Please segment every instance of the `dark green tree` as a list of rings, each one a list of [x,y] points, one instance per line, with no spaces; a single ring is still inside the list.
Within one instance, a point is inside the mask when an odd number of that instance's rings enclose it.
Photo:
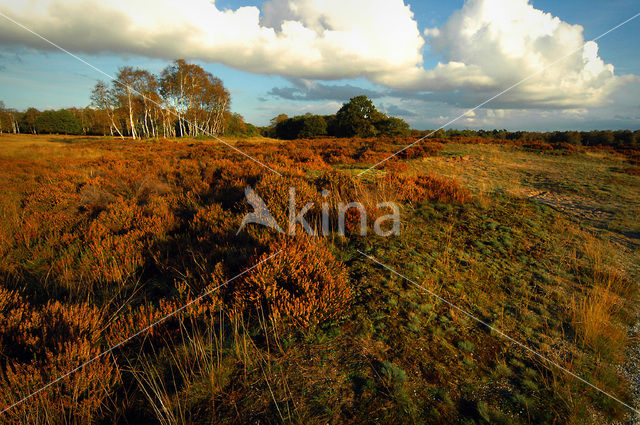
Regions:
[[[350,99],[349,103],[345,103],[337,113],[335,125],[336,136],[341,137],[372,137],[377,135],[378,131],[374,124],[384,118],[384,115],[377,111],[371,100],[367,96],[361,95]]]
[[[635,146],[635,140],[633,132],[629,130],[621,130],[613,132],[614,140],[614,146],[621,148],[627,148]]]
[[[375,124],[376,129],[380,135],[393,136],[400,136],[405,137],[410,134],[410,128],[409,124],[400,118],[394,117],[386,117]]]
[[[258,129],[251,124],[245,122],[243,116],[237,113],[228,113],[225,119],[225,136],[244,137],[249,137],[256,136],[260,134]]]
[[[35,121],[35,126],[37,133],[46,134],[55,134],[78,135],[82,133],[82,123],[72,111],[67,109],[62,109],[60,110],[51,110],[42,112]]]
[[[277,138],[290,140],[302,138],[311,138],[326,135],[327,133],[327,123],[324,117],[316,115],[307,114],[303,116],[298,116],[280,121],[275,127],[275,134]]]
[[[20,126],[21,132],[25,133],[29,133],[36,134],[36,122],[41,112],[34,108],[30,108],[23,114]]]

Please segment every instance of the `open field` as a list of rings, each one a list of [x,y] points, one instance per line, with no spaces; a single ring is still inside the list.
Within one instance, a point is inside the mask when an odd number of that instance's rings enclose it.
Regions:
[[[424,159],[423,164],[414,166],[417,172],[430,170],[444,176],[459,179],[464,185],[477,192],[502,193],[522,198],[530,198],[581,218],[596,227],[613,230],[637,240],[640,235],[640,223],[636,217],[640,208],[640,192],[638,188],[638,176],[627,173],[629,166],[626,157],[620,154],[593,150],[569,155],[565,152],[533,155],[528,151],[515,147],[495,145],[475,145],[451,143],[447,145],[442,156]]]
[[[3,414],[1,423],[329,423],[528,424],[537,423],[605,424],[629,421],[634,412],[364,257],[359,251],[373,257],[620,400],[639,409],[628,372],[637,338],[628,331],[637,321],[637,283],[640,276],[640,176],[627,172],[631,165],[623,154],[596,150],[544,152],[510,145],[428,142],[358,179],[355,175],[409,143],[402,139],[322,139],[285,142],[258,138],[232,140],[233,145],[282,174],[278,176],[216,141],[191,139],[137,141],[87,137],[1,135],[0,146],[0,410],[10,405],[210,290],[208,296]],[[287,218],[289,186],[296,188],[298,209],[314,201],[306,216],[313,228],[320,228],[322,201],[334,212],[340,201],[361,201],[370,213],[368,227],[372,228],[376,202],[393,200],[402,206],[399,236],[357,236],[357,215],[347,215],[347,236],[282,236],[268,228],[252,225],[236,234],[244,215],[252,210],[243,195],[249,185],[261,196],[283,228]],[[278,255],[230,282],[235,276],[279,251]]]

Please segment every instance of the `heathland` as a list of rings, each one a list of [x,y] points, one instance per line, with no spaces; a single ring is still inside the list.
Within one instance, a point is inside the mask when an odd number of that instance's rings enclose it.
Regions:
[[[174,423],[418,423],[451,424],[607,423],[628,421],[635,405],[631,351],[638,338],[629,331],[636,321],[637,282],[640,275],[640,154],[629,149],[472,138],[428,139],[363,175],[358,174],[415,140],[409,137],[278,140],[260,137],[229,139],[234,147],[278,172],[280,176],[216,140],[197,138],[132,140],[125,138],[2,134],[0,138],[0,400],[1,423]],[[315,203],[305,218],[319,229],[323,201],[335,212],[339,202],[361,201],[369,214],[367,226],[372,227],[378,202],[393,201],[401,206],[400,235],[360,235],[358,213],[349,209],[346,236],[309,237],[299,227],[295,236],[282,235],[266,227],[251,225],[236,233],[245,214],[251,211],[243,192],[248,186],[261,196],[284,229],[288,216],[288,188],[296,187],[298,210],[308,202]],[[429,293],[428,290],[509,336],[509,340]],[[62,376],[60,380],[20,404],[13,404]],[[188,306],[149,329],[145,328],[193,301]],[[408,280],[370,260],[367,255],[388,266]],[[602,394],[571,373],[618,399]],[[107,350],[107,354],[64,376]],[[512,340],[535,350],[536,356]]]

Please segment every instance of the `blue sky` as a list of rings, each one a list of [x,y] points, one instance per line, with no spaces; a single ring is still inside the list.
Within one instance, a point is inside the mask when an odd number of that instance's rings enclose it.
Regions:
[[[522,40],[510,40],[511,35],[497,30],[484,42],[481,34],[465,40],[466,27],[451,17],[454,13],[462,14],[468,22],[487,21],[485,26],[499,27],[508,14],[494,21],[490,16],[493,7],[500,14],[500,0],[474,0],[476,5],[467,5],[462,1],[428,1],[408,2],[418,31],[397,36],[398,46],[408,46],[398,62],[404,60],[419,73],[435,69],[439,62],[447,66],[463,63],[470,69],[459,76],[448,68],[440,75],[407,76],[392,63],[378,67],[370,48],[348,53],[359,59],[343,69],[333,64],[334,58],[322,57],[318,73],[312,67],[296,69],[297,64],[305,62],[304,52],[293,52],[290,65],[275,69],[271,61],[280,61],[278,54],[241,60],[228,56],[234,53],[209,54],[210,46],[186,46],[184,57],[198,63],[222,80],[232,95],[232,109],[257,125],[264,125],[274,116],[282,112],[292,115],[310,112],[326,114],[335,112],[351,93],[371,93],[378,108],[407,119],[415,128],[435,128],[525,76],[525,70],[504,73],[500,62],[508,59],[515,70],[520,68],[516,59],[528,64],[532,57],[549,57],[570,47],[573,41],[536,52],[543,37],[531,41],[527,31],[518,35]],[[639,18],[598,41],[599,51],[590,58],[591,64],[560,65],[557,74],[546,76],[546,80],[482,108],[451,126],[456,128],[565,129],[618,128],[640,128],[639,84],[635,76],[640,75],[639,39],[640,22]],[[96,81],[105,77],[68,55],[44,47],[31,35],[0,16],[0,98],[7,106],[22,110],[32,106],[41,109],[88,105],[90,91]],[[572,40],[578,36],[590,40],[640,11],[640,3],[628,1],[565,1],[535,0],[529,2],[533,9],[550,14],[547,19],[523,5],[511,13],[531,20],[532,26],[551,24],[554,17],[569,25],[579,24],[585,29],[582,34],[573,27],[566,38]],[[181,49],[165,52],[160,48],[146,54],[144,48],[130,47],[118,40],[108,53],[96,51],[76,39],[65,44],[64,35],[56,37],[55,29],[43,27],[35,29],[112,76],[123,65],[145,68],[158,74]],[[316,5],[293,19],[312,27],[314,12],[326,15],[335,22],[340,22],[340,11]],[[24,6],[12,0],[0,0],[0,11],[18,21],[28,16]],[[258,6],[263,13],[263,2],[233,1],[215,1],[216,10],[235,12],[242,6]],[[519,49],[484,60],[478,56],[491,55],[495,48],[491,43],[519,45]],[[398,30],[411,21],[396,3],[396,10],[381,11],[381,15],[398,16]],[[581,76],[594,66],[597,74],[587,81],[560,82],[564,75]],[[280,12],[287,19],[282,0],[270,3],[281,8],[267,13],[277,21]],[[439,34],[431,39],[423,31],[428,28],[439,28]],[[371,36],[366,23],[355,22],[354,26],[362,25],[364,36]],[[69,13],[69,25],[84,18]],[[416,51],[424,62],[414,67]],[[615,66],[615,76],[609,76],[607,65]],[[486,49],[486,55],[475,55],[475,48]],[[389,38],[397,37],[395,31],[387,30]],[[107,40],[112,33],[97,34]],[[49,4],[57,0],[38,0]],[[561,41],[566,31],[556,36]]]

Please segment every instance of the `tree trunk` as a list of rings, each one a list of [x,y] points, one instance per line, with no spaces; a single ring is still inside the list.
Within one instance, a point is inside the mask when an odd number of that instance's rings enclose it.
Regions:
[[[134,140],[136,139],[136,132],[133,117],[133,110],[132,105],[131,94],[128,87],[127,86],[128,105],[129,113],[129,117],[131,129],[131,135]]]

